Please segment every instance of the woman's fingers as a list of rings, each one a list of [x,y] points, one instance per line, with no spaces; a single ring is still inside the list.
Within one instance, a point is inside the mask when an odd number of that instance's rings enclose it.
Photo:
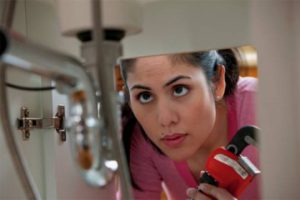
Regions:
[[[198,191],[197,189],[193,188],[188,188],[187,191],[187,195],[189,198],[189,200],[211,200],[211,198],[210,198],[204,194]]]
[[[193,188],[188,188],[186,192],[187,196],[192,198],[196,193],[197,191],[197,189]]]
[[[186,191],[186,193],[189,198],[190,199],[194,199],[195,194],[196,196],[197,190],[198,189],[192,188],[188,188]]]
[[[237,200],[236,198],[231,195],[228,191],[222,188],[210,185],[210,184],[203,183],[199,185],[198,189],[192,188],[188,188],[187,191],[187,197],[188,195],[189,199],[196,200],[210,200],[214,199],[221,200]]]
[[[217,199],[228,200],[238,200],[233,196],[226,190],[222,188],[210,185],[210,184],[203,183],[199,185],[198,189],[204,193]]]

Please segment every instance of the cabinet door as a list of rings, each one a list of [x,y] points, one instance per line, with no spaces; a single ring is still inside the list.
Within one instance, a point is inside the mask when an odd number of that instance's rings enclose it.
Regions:
[[[23,141],[21,132],[16,127],[16,120],[20,115],[20,111],[22,106],[28,107],[30,111],[30,116],[35,117],[40,117],[42,114],[41,94],[37,92],[31,92],[14,89],[7,87],[7,95],[10,118],[11,125],[14,131],[14,135],[21,151],[25,159],[33,177],[43,198],[45,194],[44,162],[43,131],[31,131],[31,136],[29,141]],[[0,153],[1,151],[0,160],[0,199],[25,199],[25,194],[18,177],[5,141],[1,121],[0,123],[1,128],[0,131]],[[10,68],[7,71],[6,82],[7,82],[17,85],[32,87],[41,87],[41,78],[37,76]],[[28,37],[28,19],[27,15],[28,9],[27,1],[17,1],[13,25],[14,30]],[[0,1],[0,15],[2,12],[4,1]],[[0,97],[1,99],[6,97]]]

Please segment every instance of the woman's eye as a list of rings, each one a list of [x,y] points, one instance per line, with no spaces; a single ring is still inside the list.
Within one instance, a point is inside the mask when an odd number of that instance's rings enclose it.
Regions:
[[[189,90],[187,87],[183,86],[177,86],[173,89],[175,90],[173,92],[174,96],[180,97],[178,96],[183,96],[187,94]]]
[[[149,103],[153,98],[153,96],[148,92],[143,92],[138,95],[138,100],[143,104]]]

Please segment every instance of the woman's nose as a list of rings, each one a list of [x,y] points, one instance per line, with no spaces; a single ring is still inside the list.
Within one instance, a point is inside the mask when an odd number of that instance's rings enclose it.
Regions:
[[[160,102],[158,106],[157,113],[158,117],[158,121],[162,127],[168,127],[177,123],[179,118],[178,114],[176,111],[176,107],[169,102],[167,101],[165,102]]]

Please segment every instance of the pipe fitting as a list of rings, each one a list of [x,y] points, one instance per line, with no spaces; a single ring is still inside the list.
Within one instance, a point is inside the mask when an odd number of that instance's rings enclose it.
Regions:
[[[97,187],[105,186],[112,178],[114,174],[113,170],[105,165],[106,157],[103,151],[103,146],[101,142],[104,131],[103,120],[101,116],[98,116],[96,93],[91,77],[88,76],[81,63],[75,59],[71,57],[37,45],[23,39],[10,35],[5,32],[0,30],[0,37],[5,43],[1,43],[2,53],[0,56],[0,61],[9,67],[13,67],[18,69],[37,74],[52,80],[59,86],[58,91],[63,94],[67,95],[70,105],[69,110],[69,114],[66,118],[66,127],[69,135],[73,157],[81,175],[88,184]],[[9,48],[5,45],[9,43]]]

